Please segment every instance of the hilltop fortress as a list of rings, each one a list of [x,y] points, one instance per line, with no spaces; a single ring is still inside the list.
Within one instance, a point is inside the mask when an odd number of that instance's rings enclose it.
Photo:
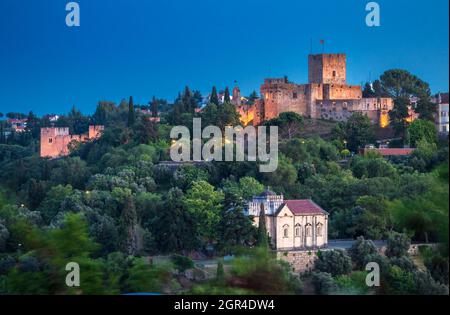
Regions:
[[[88,133],[79,135],[69,135],[69,127],[57,127],[41,128],[40,143],[40,156],[43,157],[55,158],[69,155],[69,144],[73,142],[81,143],[96,139],[101,136],[104,130],[104,126],[98,125],[99,126],[90,125]]]
[[[389,124],[388,112],[393,109],[393,100],[389,98],[363,98],[361,85],[348,85],[346,81],[346,54],[319,54],[308,56],[308,84],[297,84],[289,81],[287,77],[281,78],[266,78],[260,88],[261,98],[257,100],[251,105],[241,104],[239,89],[235,88],[233,92],[233,100],[244,124],[249,124],[258,125],[267,120],[278,117],[279,113],[291,111],[307,117],[319,119],[328,119],[338,121],[345,121],[354,112],[360,112],[368,116],[374,124],[385,127]]]

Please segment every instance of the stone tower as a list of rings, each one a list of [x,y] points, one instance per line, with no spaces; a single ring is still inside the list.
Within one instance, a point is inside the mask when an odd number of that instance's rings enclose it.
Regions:
[[[308,62],[308,75],[309,83],[326,84],[339,84],[343,85],[346,84],[346,54],[318,54],[316,55],[309,55]]]
[[[240,106],[241,104],[241,97],[240,90],[238,86],[236,86],[233,88],[232,95],[232,103],[236,106]]]

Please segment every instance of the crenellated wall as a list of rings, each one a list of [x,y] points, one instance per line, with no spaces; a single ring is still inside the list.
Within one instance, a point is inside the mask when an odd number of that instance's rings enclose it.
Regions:
[[[100,125],[96,126],[90,125],[88,133],[80,135],[69,135],[69,127],[55,127],[41,128],[40,143],[40,156],[54,158],[63,156],[67,156],[70,152],[69,151],[69,146],[71,142],[83,142],[95,139],[101,136],[101,135],[105,127]]]

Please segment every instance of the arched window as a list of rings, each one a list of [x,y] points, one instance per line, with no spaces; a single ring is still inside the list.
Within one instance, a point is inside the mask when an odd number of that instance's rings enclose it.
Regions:
[[[288,225],[284,225],[283,228],[283,236],[284,238],[288,238],[289,236],[289,227]]]
[[[301,225],[299,224],[298,223],[295,227],[295,237],[301,237]]]
[[[308,237],[312,236],[312,228],[311,224],[307,224],[305,228],[305,232],[307,237]]]
[[[323,230],[323,225],[320,223],[318,223],[316,227],[316,232],[317,236],[322,236]]]

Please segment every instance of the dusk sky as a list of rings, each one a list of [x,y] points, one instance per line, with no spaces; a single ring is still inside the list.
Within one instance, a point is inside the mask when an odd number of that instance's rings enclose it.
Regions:
[[[272,0],[78,0],[81,10],[81,26],[69,28],[65,23],[67,0],[0,0],[0,112],[27,112],[31,110],[40,115],[47,113],[67,113],[73,105],[87,114],[93,112],[99,100],[109,100],[117,102],[132,95],[137,104],[146,104],[153,95],[172,101],[185,85],[207,94],[214,84],[219,90],[227,86],[232,88],[236,79],[244,94],[257,90],[265,77],[288,76],[293,82],[307,83],[307,58],[312,38],[314,54],[322,52],[319,41],[325,39],[325,53],[347,53],[347,79],[350,84],[358,84],[369,79],[374,79],[387,69],[402,68],[410,71],[429,83],[433,92],[448,91],[449,79],[449,37],[448,0],[378,0],[381,7],[381,27],[368,28],[365,23],[367,0],[324,0],[320,1]]]

